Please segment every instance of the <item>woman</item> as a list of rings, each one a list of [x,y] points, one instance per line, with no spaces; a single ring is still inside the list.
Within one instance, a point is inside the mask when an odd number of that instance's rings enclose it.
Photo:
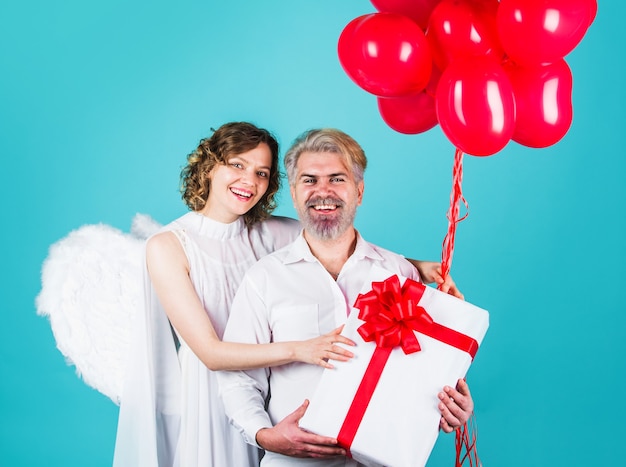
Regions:
[[[202,140],[196,150],[188,156],[188,164],[182,171],[183,198],[191,211],[165,227],[146,243],[145,312],[135,324],[127,379],[122,396],[114,462],[114,466],[258,466],[258,454],[228,422],[220,400],[214,370],[258,368],[299,361],[332,367],[327,359],[346,360],[351,354],[334,343],[352,344],[336,332],[310,341],[279,343],[260,346],[220,342],[233,296],[246,270],[260,258],[292,241],[300,232],[299,224],[293,219],[270,217],[279,184],[278,143],[269,132],[248,123],[237,122],[223,125],[209,138]],[[429,271],[425,276],[429,281],[436,277],[436,263],[425,263]]]

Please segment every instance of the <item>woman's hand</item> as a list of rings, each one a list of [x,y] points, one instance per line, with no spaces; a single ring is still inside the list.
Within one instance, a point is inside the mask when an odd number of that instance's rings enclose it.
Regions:
[[[343,328],[343,325],[329,333],[312,339],[295,343],[295,361],[313,364],[331,369],[335,367],[328,360],[346,361],[353,357],[353,353],[336,344],[339,343],[354,346],[354,342],[340,334]]]
[[[424,283],[435,283],[442,288],[439,289],[445,293],[452,295],[464,301],[464,295],[460,292],[450,274],[446,277],[445,282],[442,276],[441,264],[437,262],[412,260],[409,260],[418,270],[421,277]]]

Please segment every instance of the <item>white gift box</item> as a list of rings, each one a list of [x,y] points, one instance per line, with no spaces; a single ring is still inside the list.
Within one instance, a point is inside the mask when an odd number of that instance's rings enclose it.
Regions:
[[[438,393],[447,385],[454,387],[459,378],[464,377],[472,361],[470,354],[419,332],[414,332],[422,350],[406,355],[400,347],[394,347],[381,371],[374,371],[381,376],[374,389],[364,391],[372,394],[369,403],[357,396],[362,418],[349,446],[350,454],[355,460],[368,466],[416,467],[425,465],[438,436],[440,416]],[[338,437],[353,401],[376,349],[375,342],[365,342],[356,329],[365,322],[358,318],[359,309],[353,308],[342,333],[357,343],[349,349],[356,355],[349,362],[333,362],[335,368],[325,370],[300,425],[304,429],[325,436]],[[427,286],[418,304],[425,309],[435,322],[474,339],[476,346],[480,344],[488,327],[488,312],[471,304]],[[388,278],[390,272],[378,270],[373,279],[382,281]],[[370,368],[368,378],[375,377]],[[404,278],[399,278],[400,284],[404,284]]]

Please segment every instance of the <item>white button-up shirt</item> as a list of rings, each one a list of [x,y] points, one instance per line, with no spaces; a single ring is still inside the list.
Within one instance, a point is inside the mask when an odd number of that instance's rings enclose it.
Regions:
[[[391,273],[418,280],[419,276],[415,268],[401,256],[367,242],[357,233],[356,248],[343,267],[336,282],[312,253],[302,234],[292,244],[263,258],[247,272],[234,299],[224,337],[225,341],[264,343],[310,339],[329,332],[344,323],[358,295],[363,289],[370,276],[370,269],[374,266],[385,269]],[[218,380],[227,415],[249,443],[256,445],[256,434],[260,429],[271,427],[291,413],[312,396],[323,370],[320,366],[302,363],[292,363],[276,367],[246,371],[219,372]],[[262,462],[263,466],[312,465],[344,465],[345,458],[336,461],[292,458],[268,452]],[[271,396],[265,410],[265,404],[271,389]]]

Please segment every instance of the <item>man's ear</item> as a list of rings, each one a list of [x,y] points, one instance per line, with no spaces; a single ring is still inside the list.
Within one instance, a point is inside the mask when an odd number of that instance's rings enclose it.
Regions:
[[[363,196],[364,188],[364,181],[362,180],[357,184],[358,200],[358,205],[361,205]]]
[[[295,189],[294,185],[289,184],[290,190],[290,192],[292,200],[292,204],[296,207],[295,196]]]

